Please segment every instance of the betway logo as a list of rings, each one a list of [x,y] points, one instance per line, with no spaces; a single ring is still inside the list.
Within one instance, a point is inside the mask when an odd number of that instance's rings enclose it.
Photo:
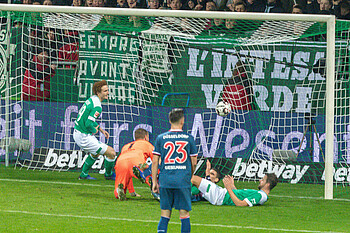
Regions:
[[[259,163],[248,163],[242,162],[242,158],[238,158],[232,173],[233,176],[240,177],[254,178],[258,179],[263,177],[265,173],[276,173],[277,177],[286,180],[290,180],[290,183],[298,183],[303,176],[309,168],[310,166],[306,165],[302,166],[303,165],[296,165],[288,164],[290,165],[282,164],[273,164],[272,161],[266,161],[264,160]]]
[[[46,155],[45,154],[46,158],[44,163],[44,167],[48,167],[50,168],[54,167],[65,168],[81,168],[83,165],[88,155],[86,152],[84,156],[82,151],[72,150],[67,150],[49,149]],[[99,157],[94,164],[93,163],[92,169],[101,169],[102,166],[104,161],[104,157],[103,156],[99,156]]]

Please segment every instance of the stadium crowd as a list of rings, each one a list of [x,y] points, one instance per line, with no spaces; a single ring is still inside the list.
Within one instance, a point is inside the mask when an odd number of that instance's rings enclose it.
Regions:
[[[129,8],[169,9],[182,10],[196,10],[219,11],[250,12],[281,13],[310,14],[334,14],[339,19],[350,20],[350,4],[349,0],[268,0],[163,0],[89,0],[83,1],[85,0],[12,0],[12,3],[21,4],[48,5],[86,6],[89,7],[106,7]]]

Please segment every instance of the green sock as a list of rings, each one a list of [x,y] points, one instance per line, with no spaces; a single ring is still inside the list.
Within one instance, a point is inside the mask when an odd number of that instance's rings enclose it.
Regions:
[[[112,170],[115,164],[115,159],[113,159],[113,160],[106,157],[105,158],[104,162],[105,172],[105,176],[111,176],[112,174]]]
[[[96,158],[92,157],[91,154],[89,154],[86,159],[82,168],[82,171],[80,176],[83,177],[87,177],[88,175],[89,170],[95,162],[96,160]]]

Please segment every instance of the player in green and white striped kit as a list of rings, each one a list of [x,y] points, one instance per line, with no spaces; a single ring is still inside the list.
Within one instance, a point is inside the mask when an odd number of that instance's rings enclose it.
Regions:
[[[97,138],[93,135],[100,131],[108,140],[109,136],[109,133],[100,127],[96,121],[96,120],[100,115],[102,111],[101,101],[108,99],[109,92],[107,82],[104,80],[97,82],[93,85],[93,91],[94,95],[89,98],[80,109],[76,120],[74,129],[73,138],[80,148],[89,154],[84,163],[79,179],[87,179],[92,180],[96,179],[88,174],[89,169],[90,169],[100,154],[105,156],[104,164],[105,168],[105,178],[108,180],[115,180],[115,175],[112,171],[115,163],[116,152],[113,148],[97,140]]]
[[[226,175],[223,181],[225,188],[220,187],[212,182],[202,178],[198,176],[193,176],[191,182],[203,193],[203,197],[207,200],[214,205],[225,205],[246,206],[250,206],[250,207],[264,204],[268,200],[268,196],[271,190],[276,186],[278,181],[277,176],[273,173],[267,173],[259,182],[259,190],[249,189],[237,189],[234,184],[234,180],[232,176]]]

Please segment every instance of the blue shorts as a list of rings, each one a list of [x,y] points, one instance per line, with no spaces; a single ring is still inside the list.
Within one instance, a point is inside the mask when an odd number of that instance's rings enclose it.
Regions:
[[[172,208],[174,208],[178,210],[182,209],[187,211],[191,211],[191,188],[180,188],[176,189],[170,188],[160,188],[160,208],[164,210],[172,210]]]

